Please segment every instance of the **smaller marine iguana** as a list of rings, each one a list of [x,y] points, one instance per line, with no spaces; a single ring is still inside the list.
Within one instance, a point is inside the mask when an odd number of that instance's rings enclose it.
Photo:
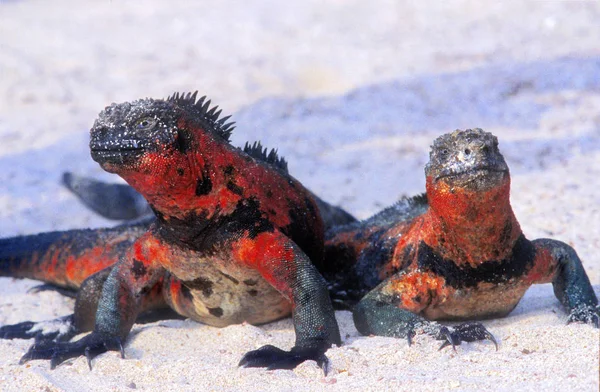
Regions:
[[[496,136],[478,129],[443,134],[434,141],[426,169],[426,194],[403,200],[364,221],[333,228],[326,233],[326,262],[316,265],[327,281],[334,302],[357,303],[353,311],[355,324],[360,333],[409,338],[409,342],[416,331],[421,329],[444,342],[441,347],[458,345],[463,341],[490,339],[496,344],[495,339],[480,323],[468,322],[451,329],[432,320],[458,320],[503,317],[514,308],[531,284],[552,282],[556,296],[569,312],[568,322],[581,321],[598,325],[600,312],[597,299],[579,258],[571,247],[559,241],[548,239],[526,240],[509,203],[510,179],[509,170],[499,150]]]
[[[79,290],[73,315],[59,319],[66,327],[51,333],[42,330],[48,323],[27,322],[0,328],[0,338],[36,338],[36,342],[21,360],[50,359],[52,368],[69,358],[85,355],[90,365],[93,357],[108,350],[123,350],[123,344],[137,316],[144,310],[169,306],[181,315],[214,326],[224,326],[245,321],[259,325],[292,314],[297,344],[288,352],[269,345],[247,353],[242,359],[239,366],[290,369],[311,358],[325,369],[327,362],[324,352],[333,344],[342,343],[325,282],[312,264],[323,257],[323,223],[317,203],[310,192],[288,174],[286,162],[273,151],[268,154],[258,142],[242,150],[228,144],[232,127],[208,101],[194,94],[176,94],[165,100],[145,99],[107,106],[92,127],[90,145],[92,158],[106,170],[119,175],[147,200],[156,216],[155,220],[103,230],[75,230],[0,240],[0,276],[28,277]],[[74,335],[88,331],[93,331],[78,341],[68,342]]]

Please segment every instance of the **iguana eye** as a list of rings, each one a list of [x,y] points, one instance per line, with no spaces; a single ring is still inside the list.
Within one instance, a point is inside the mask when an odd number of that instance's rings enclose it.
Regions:
[[[146,117],[137,121],[136,125],[136,129],[141,130],[146,130],[151,129],[156,125],[157,121],[155,118],[151,117]]]

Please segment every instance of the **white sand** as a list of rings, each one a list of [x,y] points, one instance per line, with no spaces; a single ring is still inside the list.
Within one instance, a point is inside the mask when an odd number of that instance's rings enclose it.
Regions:
[[[233,144],[260,138],[264,145],[276,147],[289,160],[291,173],[324,198],[364,218],[402,196],[423,191],[423,168],[432,139],[456,128],[481,127],[498,135],[513,177],[512,206],[528,238],[553,237],[573,245],[583,260],[596,292],[600,293],[600,27],[600,2],[510,2],[450,1],[418,5],[394,1],[299,1],[211,2],[173,1],[0,1],[0,236],[113,224],[88,212],[58,183],[62,171],[69,170],[114,181],[89,158],[86,133],[98,112],[107,104],[148,96],[164,97],[173,92],[198,89],[233,114],[238,123]],[[325,378],[314,363],[305,363],[292,372],[236,368],[243,353],[267,343],[290,348],[294,337],[290,319],[260,327],[241,325],[218,329],[187,321],[168,321],[134,326],[122,360],[115,351],[96,358],[91,373],[82,357],[50,371],[46,360],[17,365],[31,341],[0,341],[0,391],[72,391],[326,390],[599,390],[599,332],[588,325],[565,325],[566,317],[549,284],[533,287],[509,317],[484,322],[501,343],[497,353],[489,343],[466,344],[453,350],[436,351],[439,343],[421,335],[410,349],[404,340],[358,336],[348,312],[337,312],[345,344],[328,352],[333,368]],[[55,293],[26,294],[35,282],[0,278],[0,325],[32,319],[41,320],[71,313],[73,302]]]

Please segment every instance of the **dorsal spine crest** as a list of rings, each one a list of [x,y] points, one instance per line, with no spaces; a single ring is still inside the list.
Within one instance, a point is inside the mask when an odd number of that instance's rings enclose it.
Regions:
[[[252,144],[246,142],[244,146],[243,151],[254,158],[262,161],[272,165],[288,174],[288,166],[287,162],[283,157],[279,157],[276,149],[271,149],[270,153],[267,148],[262,146],[261,141],[256,141]]]
[[[206,100],[206,96],[197,99],[198,91],[191,93],[180,93],[176,92],[165,100],[175,104],[191,112],[201,123],[205,124],[220,137],[229,142],[231,134],[234,128],[235,122],[225,123],[231,116],[220,117],[222,110],[217,110],[219,106],[210,107],[211,103],[211,100]]]

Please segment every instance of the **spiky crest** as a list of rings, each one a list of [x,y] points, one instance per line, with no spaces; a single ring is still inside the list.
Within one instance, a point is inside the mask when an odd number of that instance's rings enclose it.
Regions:
[[[412,197],[403,197],[394,204],[386,208],[367,219],[367,222],[376,222],[381,225],[387,224],[391,224],[395,222],[407,220],[424,213],[428,207],[428,202],[426,192]]]
[[[207,125],[209,129],[228,142],[231,134],[235,127],[234,126],[235,122],[225,123],[232,116],[226,116],[222,118],[219,118],[223,110],[218,110],[218,105],[210,108],[211,100],[206,100],[206,96],[203,96],[197,100],[198,91],[191,93],[175,93],[167,98],[166,101],[172,102],[194,114],[202,123]]]
[[[256,141],[252,144],[246,142],[244,146],[243,151],[249,155],[257,159],[272,165],[288,173],[288,168],[287,161],[282,157],[278,157],[277,150],[273,149],[269,152],[265,146],[264,150],[260,141]]]

